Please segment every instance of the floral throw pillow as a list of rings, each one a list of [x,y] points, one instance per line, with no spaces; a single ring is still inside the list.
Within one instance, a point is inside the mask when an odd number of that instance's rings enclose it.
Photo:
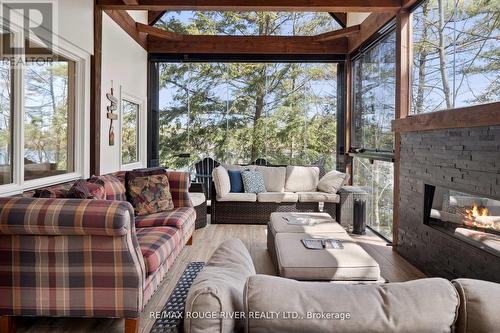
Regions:
[[[259,193],[266,192],[266,190],[263,175],[261,172],[257,171],[242,171],[242,178],[244,187],[244,191],[247,193]]]
[[[136,215],[140,216],[175,209],[170,191],[168,177],[164,174],[160,175],[155,175],[140,177],[136,177],[129,182],[128,187],[130,201],[134,208]]]

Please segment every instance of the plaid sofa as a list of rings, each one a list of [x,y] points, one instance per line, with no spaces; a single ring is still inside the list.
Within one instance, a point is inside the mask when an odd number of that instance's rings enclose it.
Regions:
[[[195,227],[196,213],[188,198],[189,176],[183,172],[168,172],[168,177],[175,206],[175,210],[135,218],[132,204],[121,200],[109,200],[109,198],[123,198],[124,187],[117,184],[105,184],[107,200],[17,197],[0,198],[0,316],[48,316],[83,317],[138,318],[145,305],[154,293],[178,255],[191,238]],[[112,179],[124,182],[123,173],[116,173]]]

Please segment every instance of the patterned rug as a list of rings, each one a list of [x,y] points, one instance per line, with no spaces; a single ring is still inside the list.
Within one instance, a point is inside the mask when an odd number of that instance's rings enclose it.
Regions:
[[[192,262],[187,265],[185,270],[176,285],[168,300],[161,311],[160,318],[156,319],[154,324],[149,333],[178,333],[183,332],[183,316],[185,307],[185,303],[188,291],[195,278],[204,266],[205,262]]]

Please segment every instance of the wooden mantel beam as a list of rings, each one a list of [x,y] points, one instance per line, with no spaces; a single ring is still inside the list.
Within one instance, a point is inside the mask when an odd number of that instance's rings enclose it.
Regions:
[[[333,31],[314,36],[314,40],[319,42],[323,42],[336,39],[343,37],[346,37],[359,32],[360,30],[360,25],[356,25],[350,27]]]
[[[150,10],[154,11],[169,10],[231,11],[288,11],[319,12],[394,12],[401,8],[401,0],[352,0],[348,1],[342,0],[276,0],[272,1],[262,0],[136,0],[138,5],[126,4],[124,0],[97,0],[97,5],[104,9]],[[133,0],[127,0],[127,2],[133,2]]]
[[[332,41],[324,42],[315,41],[313,36],[217,36],[195,35],[182,35],[182,40],[172,40],[168,38],[160,37],[150,34],[148,37],[148,51],[153,54],[177,54],[181,53],[206,54],[289,54],[347,54],[347,38],[343,37]]]

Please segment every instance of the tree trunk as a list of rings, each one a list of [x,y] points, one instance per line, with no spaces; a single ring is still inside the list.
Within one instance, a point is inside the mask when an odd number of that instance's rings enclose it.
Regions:
[[[446,103],[447,109],[451,109],[452,107],[450,91],[446,69],[446,57],[444,41],[444,13],[443,0],[438,0],[439,20],[438,24],[439,36],[439,45],[438,50],[439,48],[440,69],[443,87],[443,90]]]
[[[424,24],[423,25],[422,37],[421,38],[422,49],[419,55],[418,64],[418,70],[419,76],[417,92],[416,100],[415,105],[416,113],[418,114],[423,112],[424,95],[425,89],[426,65],[427,60],[428,52],[424,45],[426,43],[428,36],[428,26],[426,23],[428,12],[428,2],[424,2],[422,6]]]

